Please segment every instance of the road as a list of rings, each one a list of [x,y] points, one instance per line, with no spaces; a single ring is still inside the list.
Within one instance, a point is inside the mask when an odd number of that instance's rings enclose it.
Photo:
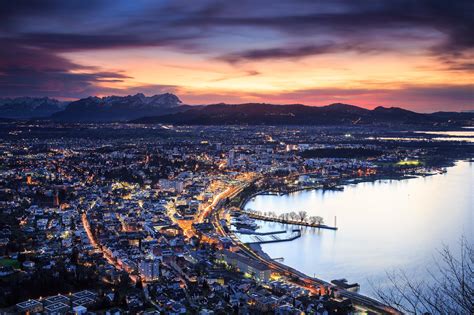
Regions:
[[[95,239],[93,234],[91,230],[89,222],[87,218],[87,212],[93,209],[96,203],[96,201],[94,201],[91,205],[88,210],[81,215],[82,222],[88,238],[92,246],[96,249],[100,251],[109,264],[113,265],[116,269],[125,271],[134,284],[138,281],[138,276],[132,274],[126,270],[119,264],[117,262],[114,258],[105,251],[103,250],[102,246],[99,245]]]

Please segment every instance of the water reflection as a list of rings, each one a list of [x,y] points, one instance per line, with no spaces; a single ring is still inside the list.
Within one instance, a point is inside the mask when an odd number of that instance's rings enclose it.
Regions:
[[[245,207],[265,212],[274,211],[278,214],[283,212],[305,210],[310,215],[322,216],[327,224],[332,225],[336,215],[339,231],[319,230],[309,228],[303,229],[302,237],[291,242],[267,244],[262,245],[263,250],[273,257],[285,257],[285,263],[310,275],[315,275],[327,280],[345,277],[362,285],[361,291],[370,294],[369,278],[378,283],[385,283],[387,270],[401,268],[418,277],[427,278],[426,267],[432,265],[434,253],[444,244],[455,248],[462,234],[473,242],[474,166],[470,162],[459,162],[455,167],[449,168],[446,174],[400,181],[390,180],[346,186],[344,192],[332,191],[304,191],[282,196],[259,196],[248,203]],[[294,228],[277,223],[259,222],[262,231],[278,230]]]

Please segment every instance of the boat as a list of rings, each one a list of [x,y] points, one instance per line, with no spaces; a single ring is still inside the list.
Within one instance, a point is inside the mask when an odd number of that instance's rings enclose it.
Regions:
[[[258,224],[254,220],[250,218],[246,215],[241,215],[232,219],[232,224],[236,226],[239,229],[244,229],[255,230],[259,228]]]

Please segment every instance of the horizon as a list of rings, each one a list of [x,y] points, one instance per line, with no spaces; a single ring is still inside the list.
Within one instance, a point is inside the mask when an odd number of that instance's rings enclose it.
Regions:
[[[196,105],[221,103],[236,104],[242,103],[299,104],[314,106],[336,103],[343,103],[371,109],[379,106],[398,107],[417,112],[470,111],[474,110],[474,73],[473,69],[474,43],[468,38],[474,38],[474,4],[465,0],[450,4],[440,1],[413,1],[399,0],[386,3],[341,1],[328,3],[298,2],[291,1],[230,3],[209,1],[190,3],[175,1],[149,2],[101,1],[86,5],[79,1],[48,1],[40,5],[27,1],[3,3],[2,24],[6,32],[1,35],[0,70],[0,97],[46,97],[70,101],[90,96],[131,95],[141,92],[147,95],[168,92],[178,95],[184,104]]]
[[[338,102],[326,104],[315,104],[293,103],[280,103],[258,102],[252,102],[232,103],[220,102],[204,104],[190,104],[183,102],[178,106],[195,106],[197,107],[202,106],[225,105],[233,106],[246,105],[260,105],[283,106],[297,106],[320,107],[326,107],[334,105],[344,105],[353,106],[364,109],[373,110],[380,108],[390,109],[392,108],[405,110],[423,114],[428,114],[440,112],[448,112],[469,113],[474,112],[474,109],[459,110],[445,111],[441,110],[437,111],[418,111],[415,109],[411,109],[397,106],[383,105],[366,106],[347,103]],[[114,94],[101,96],[91,95],[82,98],[68,99],[63,99],[47,96],[39,97],[31,96],[9,97],[0,97],[0,100],[3,99],[32,98],[46,98],[69,104],[78,100],[96,97],[100,98],[115,97],[129,97],[141,94],[147,97],[151,97],[166,94],[171,94],[177,96],[181,100],[180,96],[170,92],[164,92],[160,94],[147,94],[139,92],[134,94],[122,95],[116,95]]]

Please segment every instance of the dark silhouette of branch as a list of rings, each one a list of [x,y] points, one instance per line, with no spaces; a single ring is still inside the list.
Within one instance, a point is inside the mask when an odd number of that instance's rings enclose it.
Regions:
[[[474,253],[473,244],[463,237],[460,241],[460,252],[454,252],[445,245],[438,253],[433,271],[428,269],[429,279],[419,281],[408,276],[406,272],[402,270],[391,272],[387,272],[387,278],[389,282],[389,287],[376,287],[372,282],[372,286],[377,297],[384,303],[409,314],[474,314]]]

